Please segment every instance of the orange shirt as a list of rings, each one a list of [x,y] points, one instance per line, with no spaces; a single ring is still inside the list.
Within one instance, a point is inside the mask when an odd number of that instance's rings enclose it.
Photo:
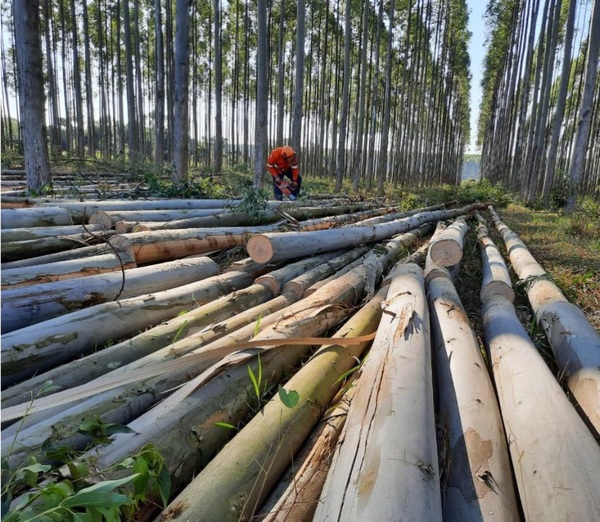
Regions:
[[[292,177],[293,181],[297,181],[299,173],[298,167],[298,163],[296,154],[287,158],[283,156],[283,151],[284,147],[280,147],[273,150],[267,159],[267,169],[272,176],[281,176],[283,172],[287,171],[290,167],[292,170]]]

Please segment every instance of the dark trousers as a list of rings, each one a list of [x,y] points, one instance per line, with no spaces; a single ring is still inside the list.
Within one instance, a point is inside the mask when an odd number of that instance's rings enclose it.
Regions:
[[[302,178],[299,174],[298,176],[297,183],[297,187],[289,187],[290,192],[296,197],[299,197],[301,188]],[[275,178],[273,176],[273,182],[274,196],[276,200],[283,200],[284,196],[281,190],[275,182]],[[284,176],[288,178],[291,183],[293,180],[292,169],[287,169],[289,170],[283,172],[281,176],[283,178]]]

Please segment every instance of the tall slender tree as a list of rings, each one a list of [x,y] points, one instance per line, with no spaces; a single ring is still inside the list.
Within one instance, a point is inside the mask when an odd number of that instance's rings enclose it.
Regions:
[[[189,153],[189,94],[188,90],[189,82],[189,36],[190,14],[190,0],[176,0],[175,59],[175,87],[174,114],[175,118],[174,139],[174,168],[173,178],[176,183],[188,181]]]
[[[14,24],[15,30],[19,96],[24,158],[28,190],[40,193],[51,183],[51,177],[46,130],[45,113],[45,102],[40,24],[40,7],[39,0],[14,0],[13,9]]]

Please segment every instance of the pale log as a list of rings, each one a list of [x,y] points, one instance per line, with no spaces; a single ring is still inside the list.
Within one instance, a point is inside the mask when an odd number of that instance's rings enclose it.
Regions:
[[[429,248],[430,252],[429,254],[436,265],[443,267],[452,266],[456,264],[462,259],[464,238],[469,228],[464,218],[460,217],[451,224],[432,237]]]
[[[9,332],[53,318],[73,310],[117,299],[124,299],[181,286],[217,275],[219,270],[218,264],[206,257],[198,257],[128,270],[121,273],[110,273],[35,285],[3,291],[1,307],[2,315],[2,333]]]
[[[21,241],[44,238],[45,237],[68,236],[79,234],[84,234],[87,232],[97,233],[106,229],[101,225],[89,225],[85,226],[79,225],[68,225],[66,226],[36,227],[31,227],[7,229],[3,229],[0,235],[2,242],[8,242]]]
[[[490,299],[483,307],[483,324],[496,386],[522,507],[527,521],[565,520],[597,520],[600,513],[600,447],[563,391],[519,321],[511,302],[499,294]]]
[[[13,268],[19,268],[52,263],[112,253],[116,250],[119,252],[124,251],[128,256],[133,254],[131,248],[131,244],[123,235],[114,235],[107,239],[106,242],[98,245],[88,246],[26,259],[4,263],[2,263],[2,270]]]
[[[50,380],[56,386],[66,389],[81,385],[146,356],[195,334],[204,339],[215,340],[258,318],[272,313],[278,309],[291,303],[288,298],[275,302],[269,289],[261,285],[254,285],[235,291],[166,321],[131,338],[36,376],[2,391],[2,407],[12,406],[29,401],[33,394],[37,396],[44,383]],[[201,342],[196,342],[196,348]]]
[[[85,277],[99,274],[131,269],[137,267],[132,251],[128,256],[127,252],[120,251],[118,256],[113,252],[105,254],[45,264],[28,266],[20,268],[3,269],[1,273],[2,289],[23,287],[39,283],[45,283]]]
[[[442,521],[442,516],[436,442],[429,330],[429,318],[424,287],[423,272],[417,265],[408,264],[398,270],[390,285],[384,308],[384,314],[368,357],[357,380],[357,389],[348,414],[344,440],[335,456],[313,520],[413,520]]]
[[[439,269],[438,277],[428,280],[427,287],[431,318],[433,351],[438,380],[440,451],[444,480],[442,490],[444,522],[477,522],[489,520],[519,520],[519,512],[509,455],[499,407],[493,386],[480,350],[479,343],[448,273],[445,269]]]
[[[505,243],[512,265],[520,280],[526,283],[527,294],[538,323],[545,333],[558,363],[559,369],[565,376],[569,388],[597,433],[600,434],[600,335],[588,321],[582,311],[576,306],[568,301],[561,291],[549,278],[542,266],[536,261],[520,238],[502,222],[494,210],[490,207],[492,218]]]
[[[2,386],[5,387],[18,382],[38,372],[47,370],[80,355],[98,348],[108,341],[122,338],[134,332],[173,317],[182,311],[210,301],[224,294],[251,284],[251,276],[241,272],[225,274],[173,289],[114,302],[100,304],[9,333],[2,335]]]
[[[60,206],[54,206],[50,207],[33,207],[27,208],[1,209],[1,229],[9,229],[31,227],[45,227],[52,226],[73,225],[73,221],[68,211]]]
[[[274,295],[278,295],[284,285],[299,275],[307,273],[313,273],[311,269],[323,264],[340,255],[342,251],[335,251],[307,258],[291,263],[287,264],[281,268],[272,271],[267,274],[260,276],[255,279],[255,283],[262,284],[269,287]],[[299,296],[303,295],[300,292]]]
[[[107,238],[115,235],[114,231],[107,230],[99,234],[92,235],[87,233],[66,236],[44,237],[36,239],[2,243],[1,257],[3,262],[7,262],[38,257],[66,250],[81,248],[100,243],[105,242]]]
[[[223,208],[207,209],[197,209],[173,208],[175,209],[153,210],[112,210],[98,211],[89,217],[89,224],[102,224],[108,227],[115,225],[119,221],[135,221],[162,222],[162,223],[185,218],[196,218],[216,215],[225,212]]]
[[[353,249],[330,260],[312,270],[298,276],[284,285],[283,292],[291,292],[295,294],[299,297],[303,296],[304,292],[315,283],[335,274],[341,275],[338,271],[347,266],[368,252],[368,247],[364,246]]]
[[[479,203],[457,209],[418,213],[411,217],[387,223],[364,227],[356,226],[338,229],[307,232],[258,234],[250,238],[246,246],[249,254],[255,261],[263,263],[292,258],[299,252],[309,255],[358,245],[382,240],[418,227],[423,224],[457,217],[483,207]]]
[[[478,212],[475,215],[478,221],[477,232],[482,263],[482,282],[480,296],[482,302],[485,302],[493,296],[499,294],[503,295],[513,303],[515,296],[508,270],[503,258],[496,246],[490,238],[488,230],[483,218]]]

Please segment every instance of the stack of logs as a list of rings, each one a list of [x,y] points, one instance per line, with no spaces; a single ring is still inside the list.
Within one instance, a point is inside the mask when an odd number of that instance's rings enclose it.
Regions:
[[[2,456],[12,468],[56,445],[87,451],[79,458],[104,471],[104,477],[118,478],[115,465],[151,444],[164,456],[171,478],[171,499],[160,516],[165,520],[493,520],[600,520],[600,449],[595,438],[600,430],[600,337],[578,308],[568,302],[520,240],[486,204],[429,207],[412,211],[334,200],[270,205],[260,218],[236,211],[236,200],[100,201],[27,200],[33,207],[2,209]],[[481,347],[454,285],[470,223],[479,241],[482,265],[481,297],[486,346]],[[511,278],[502,255],[490,237],[487,226],[492,223],[503,240],[516,278],[524,282],[535,318],[548,337],[570,399],[539,354],[515,313]],[[129,430],[89,449],[90,437],[79,429],[84,418],[129,426]],[[250,256],[220,266],[214,261],[243,250]],[[140,517],[146,519],[158,515],[149,502]]]

